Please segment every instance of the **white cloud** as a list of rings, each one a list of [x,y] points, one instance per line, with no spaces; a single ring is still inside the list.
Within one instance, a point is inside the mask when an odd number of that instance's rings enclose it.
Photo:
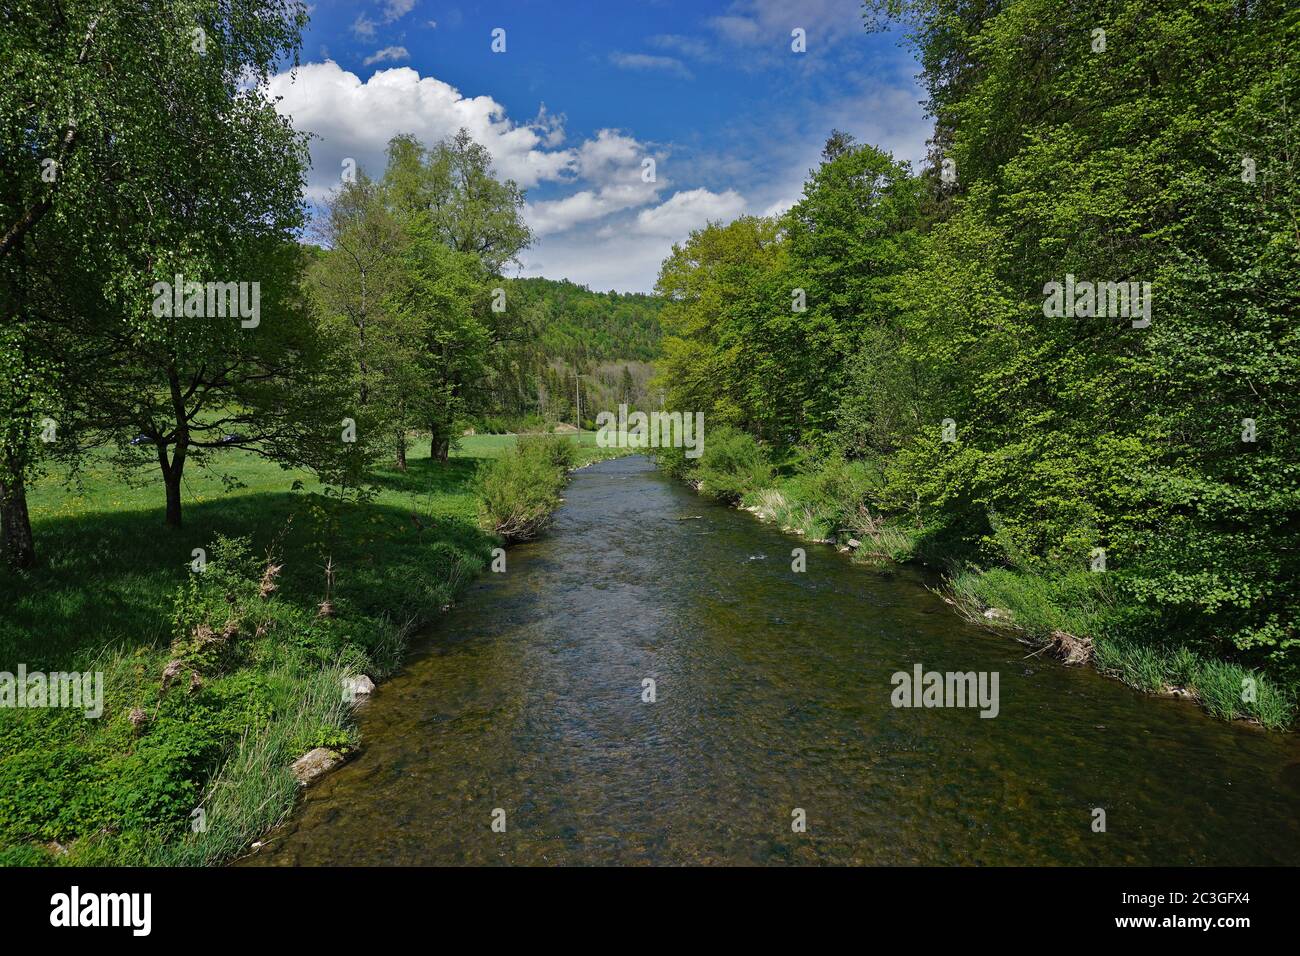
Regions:
[[[553,278],[565,277],[599,291],[609,290],[649,292],[653,287],[660,267],[674,242],[684,241],[691,231],[713,220],[729,221],[745,211],[745,199],[732,190],[717,194],[702,188],[677,193],[661,204],[634,214],[628,211],[608,219],[600,226],[590,225],[543,237],[521,256],[521,274],[542,275]]]
[[[638,213],[635,222],[635,230],[642,235],[663,237],[675,241],[685,239],[689,233],[711,221],[727,222],[744,213],[747,204],[743,196],[733,190],[717,193],[704,189],[695,189],[676,193],[664,203]]]
[[[648,71],[663,71],[687,79],[693,79],[692,73],[681,60],[673,57],[648,54],[615,52],[610,54],[610,59],[613,64],[624,69]]]
[[[491,95],[468,96],[446,83],[405,66],[378,70],[366,80],[330,61],[308,64],[272,79],[269,90],[298,129],[314,133],[308,197],[318,201],[338,186],[342,159],[353,158],[372,175],[382,174],[386,144],[397,133],[409,133],[430,145],[464,128],[491,153],[498,174],[531,191],[523,214],[538,238],[520,257],[523,274],[572,279],[600,290],[649,291],[671,246],[710,221],[728,221],[742,214],[778,215],[800,197],[808,171],[819,163],[822,143],[833,126],[892,151],[898,159],[920,160],[930,128],[917,101],[922,92],[902,74],[893,82],[852,74],[843,77],[840,95],[766,117],[760,124],[764,148],[754,149],[755,124],[738,121],[704,152],[681,144],[646,143],[631,130],[605,129],[565,146],[565,116],[540,104],[535,118],[515,121]],[[656,182],[644,182],[642,161],[656,160]],[[679,40],[651,42],[665,50]]]
[[[363,64],[368,66],[375,63],[396,61],[409,58],[409,51],[403,46],[390,46],[379,50],[370,56],[364,59]]]
[[[742,45],[772,44],[788,50],[792,30],[797,27],[806,29],[810,52],[816,43],[863,36],[865,30],[860,0],[801,0],[796,9],[786,0],[735,0],[725,15],[711,18],[707,24],[725,40]]]
[[[395,21],[411,11],[416,4],[416,0],[387,0],[384,4],[384,11],[383,15],[385,23],[390,23]]]
[[[370,38],[375,35],[377,24],[368,18],[363,14],[359,14],[351,27],[352,32],[359,37]]]
[[[708,44],[700,39],[676,34],[660,34],[649,37],[647,42],[656,48],[671,50],[686,56],[696,58],[702,58],[710,55],[710,48]]]
[[[711,18],[708,22],[710,26],[723,37],[731,41],[739,43],[753,43],[760,39],[762,32],[757,21],[748,17],[738,16],[720,16]]]
[[[769,204],[762,210],[761,215],[764,217],[778,217],[782,215],[794,205],[799,200],[800,196],[788,195]]]
[[[592,186],[562,199],[529,203],[525,211],[528,222],[538,235],[560,232],[619,212],[655,201],[660,191],[668,185],[668,180],[656,172],[655,181],[647,182],[643,174],[643,159],[653,158],[649,150],[637,140],[616,130],[599,130],[595,138],[584,141],[574,154],[574,170],[576,177]]]
[[[615,290],[648,292],[652,289],[662,261],[670,250],[670,244],[657,237],[647,237],[631,232],[616,232],[598,239],[589,233],[575,232],[544,238],[523,254],[521,274],[531,276],[541,275],[551,278],[566,278],[599,291]],[[592,248],[598,247],[598,255]]]
[[[305,64],[293,72],[280,74],[271,79],[269,93],[279,98],[278,110],[293,118],[295,128],[315,134],[311,144],[313,164],[308,183],[308,197],[318,201],[338,185],[342,160],[351,157],[374,176],[382,173],[386,144],[397,133],[411,133],[427,145],[454,135],[462,127],[492,155],[498,174],[528,189],[542,182],[571,177],[577,160],[577,151],[546,148],[557,139],[556,117],[549,117],[542,126],[510,122],[503,106],[488,96],[467,97],[448,84],[408,67],[378,70],[365,82],[333,61]]]

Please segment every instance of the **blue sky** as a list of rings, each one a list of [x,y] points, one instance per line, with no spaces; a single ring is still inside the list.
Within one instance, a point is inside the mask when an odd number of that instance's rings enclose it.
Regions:
[[[354,159],[371,173],[382,173],[383,145],[396,133],[409,132],[430,143],[464,127],[492,153],[499,175],[515,179],[527,192],[526,217],[538,237],[511,273],[573,279],[599,290],[648,291],[670,246],[710,220],[777,212],[795,202],[831,128],[840,128],[918,164],[930,130],[921,107],[915,57],[898,33],[866,34],[858,0],[730,0],[726,2],[579,2],[444,3],[433,0],[314,0],[298,69],[274,78],[272,91],[298,127],[314,133],[309,191],[318,200],[338,183],[343,159]],[[806,53],[791,50],[795,28],[805,31]],[[493,30],[504,30],[505,52],[492,52]],[[654,160],[654,181],[645,177],[645,159]]]

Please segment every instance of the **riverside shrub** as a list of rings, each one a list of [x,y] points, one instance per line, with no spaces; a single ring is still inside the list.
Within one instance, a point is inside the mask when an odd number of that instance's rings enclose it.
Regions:
[[[703,493],[720,501],[736,503],[747,494],[756,492],[769,485],[773,478],[773,467],[763,448],[747,433],[729,426],[723,426],[709,432],[695,475]]]
[[[537,536],[549,523],[552,512],[558,507],[568,465],[573,459],[572,443],[565,439],[521,440],[514,450],[484,465],[477,476],[475,489],[480,525],[509,541],[528,540]]]

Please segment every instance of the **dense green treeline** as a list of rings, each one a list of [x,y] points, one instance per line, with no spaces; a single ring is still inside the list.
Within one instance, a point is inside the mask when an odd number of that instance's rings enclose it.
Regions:
[[[523,430],[530,431],[552,427],[557,423],[577,424],[577,404],[581,400],[583,427],[590,427],[597,412],[623,403],[647,405],[652,399],[648,385],[653,363],[660,353],[662,333],[658,317],[662,299],[641,293],[596,292],[574,282],[535,277],[508,280],[507,293],[511,307],[520,317],[527,334],[511,353],[511,361],[495,382],[487,410],[467,420],[472,426],[493,431]]]
[[[1043,582],[1044,601],[1088,603],[1087,634],[1166,655],[1176,650],[1262,669],[1292,686],[1300,672],[1300,464],[1294,424],[1300,414],[1300,307],[1296,104],[1300,102],[1300,11],[1287,3],[1015,1],[995,4],[937,1],[868,10],[872,24],[892,15],[907,22],[921,55],[935,129],[931,162],[920,173],[836,132],[797,204],[779,220],[746,218],[696,232],[665,261],[657,288],[666,297],[664,382],[674,407],[703,409],[709,422],[735,426],[762,441],[768,458],[802,476],[853,471],[855,481],[822,483],[852,496],[835,523],[841,528],[904,535],[902,551],[971,568],[986,584],[1017,575]]]

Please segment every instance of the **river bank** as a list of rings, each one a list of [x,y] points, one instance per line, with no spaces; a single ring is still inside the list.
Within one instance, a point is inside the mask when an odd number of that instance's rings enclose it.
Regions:
[[[1292,731],[1297,719],[1297,692],[1267,673],[1181,645],[1171,634],[1167,639],[1140,640],[1111,626],[1127,611],[1109,576],[1089,570],[1042,572],[1010,567],[982,568],[954,557],[918,526],[886,515],[867,502],[882,480],[865,466],[833,461],[820,468],[775,468],[752,438],[730,429],[700,459],[688,460],[676,450],[658,455],[660,464],[674,478],[685,481],[699,493],[738,508],[811,542],[833,545],[866,566],[918,564],[942,576],[941,596],[964,620],[1005,635],[1073,665],[1085,665],[1146,694],[1196,702],[1207,714],[1219,719],[1244,721],[1274,731]]]

